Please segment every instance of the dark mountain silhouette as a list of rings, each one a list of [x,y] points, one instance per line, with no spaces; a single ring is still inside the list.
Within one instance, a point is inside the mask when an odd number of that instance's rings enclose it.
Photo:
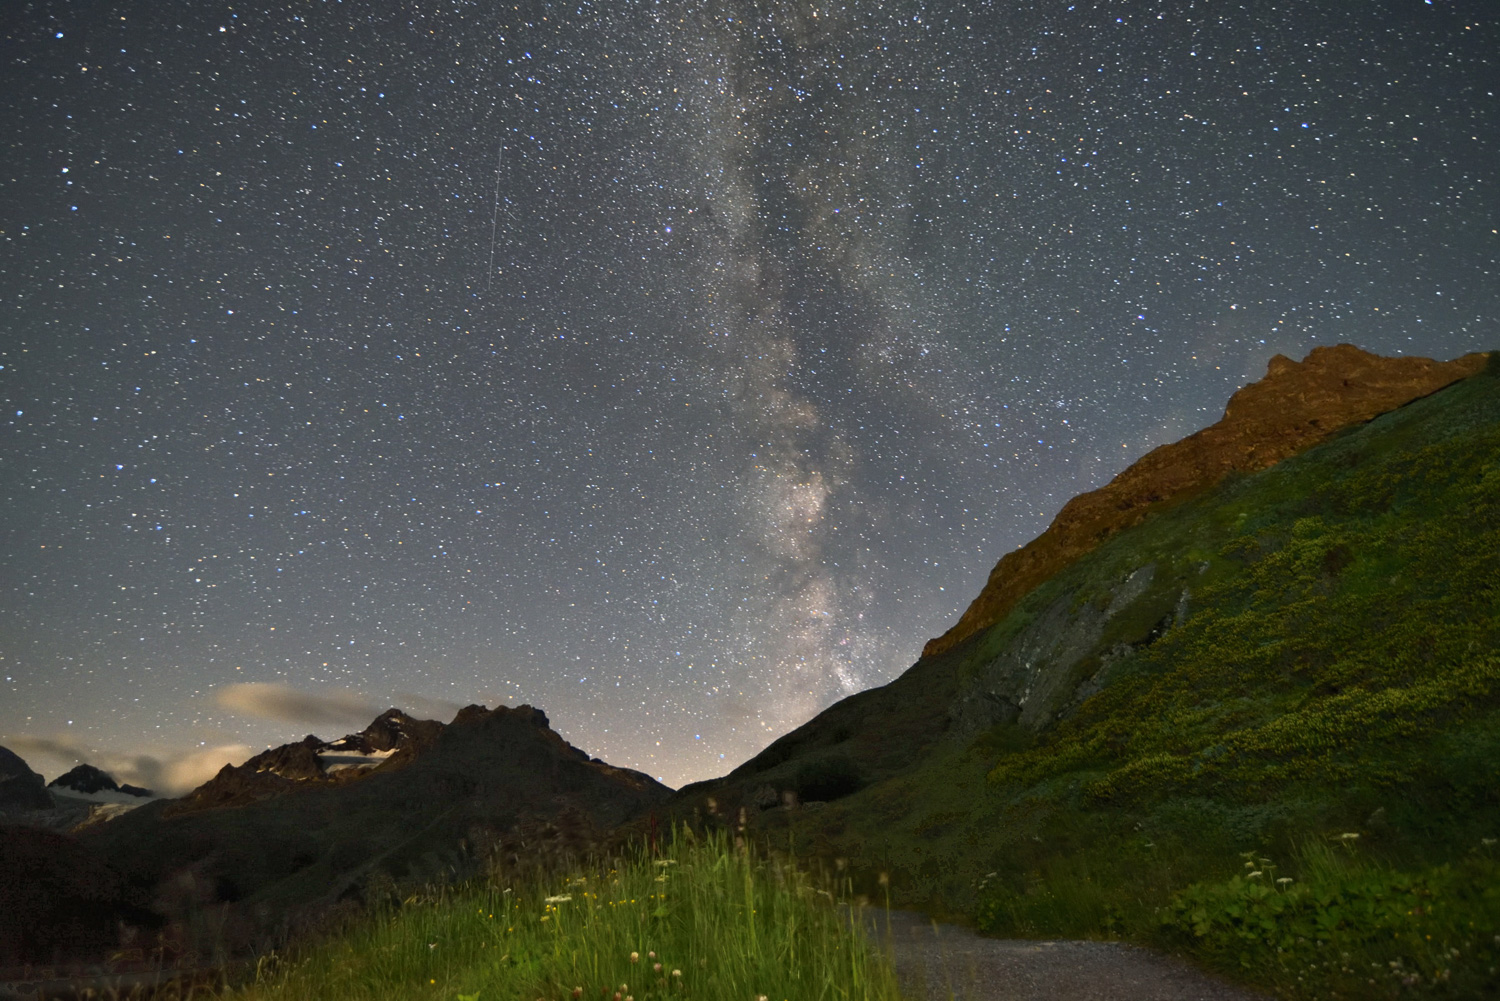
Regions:
[[[64,794],[75,793],[89,795],[104,792],[116,792],[144,798],[155,796],[153,791],[129,784],[119,785],[109,774],[94,766],[87,764],[81,764],[48,783],[48,788],[54,789]]]
[[[25,761],[8,749],[0,746],[0,811],[37,810],[48,810],[55,805],[41,775],[32,771]]]
[[[238,767],[230,766],[181,800],[154,800],[113,819],[79,828],[72,836],[15,829],[0,832],[0,880],[11,881],[27,904],[12,911],[37,927],[67,919],[78,893],[47,890],[47,901],[29,896],[15,866],[41,874],[36,887],[72,885],[70,871],[98,871],[98,905],[128,927],[163,922],[177,947],[188,952],[235,951],[272,944],[298,923],[406,886],[474,875],[490,869],[555,865],[579,859],[628,819],[664,801],[671,791],[642,773],[608,765],[571,746],[549,727],[546,715],[533,707],[469,707],[447,725],[389,710],[362,732],[327,742],[312,737],[261,753]],[[36,936],[6,921],[0,927],[15,950],[37,946]],[[71,947],[81,948],[105,933],[91,927]]]

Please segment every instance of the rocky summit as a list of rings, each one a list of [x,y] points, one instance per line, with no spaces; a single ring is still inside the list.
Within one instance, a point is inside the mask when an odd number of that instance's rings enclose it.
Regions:
[[[99,768],[88,764],[81,764],[48,783],[48,787],[66,795],[72,794],[93,795],[103,793],[120,793],[126,795],[147,798],[155,796],[151,790],[128,784],[117,784],[114,778]]]
[[[403,766],[435,743],[446,727],[441,722],[416,719],[393,707],[374,720],[365,730],[326,743],[312,734],[298,742],[268,749],[238,766],[226,765],[214,778],[164,810],[168,817],[215,807],[241,806],[301,789],[339,785],[362,777],[383,766],[388,773]]]
[[[1483,370],[1489,355],[1477,352],[1445,363],[1418,357],[1383,357],[1344,344],[1315,349],[1300,363],[1278,354],[1270,360],[1266,376],[1233,394],[1220,421],[1186,438],[1151,451],[1102,488],[1076,497],[1067,503],[1044,534],[998,561],[984,588],[953,627],[924,646],[923,658],[938,656],[1001,620],[1031,590],[1119,531],[1140,523],[1153,511],[1199,493],[1235,473],[1249,473],[1270,467],[1351,426],[1361,424]]]

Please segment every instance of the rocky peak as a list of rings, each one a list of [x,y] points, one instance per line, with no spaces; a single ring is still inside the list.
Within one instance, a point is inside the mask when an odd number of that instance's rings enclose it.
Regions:
[[[414,719],[395,707],[383,713],[360,733],[348,735],[322,746],[325,750],[369,754],[389,752],[427,746],[443,731],[444,725],[438,721]]]
[[[1119,531],[1139,523],[1154,510],[1212,487],[1230,474],[1258,471],[1305,450],[1348,426],[1370,420],[1483,370],[1489,355],[1477,352],[1446,363],[1415,357],[1383,357],[1343,344],[1315,349],[1300,363],[1279,354],[1272,358],[1265,377],[1233,394],[1221,421],[1179,441],[1151,451],[1101,489],[1072,498],[1040,537],[999,560],[981,593],[949,631],[925,644],[923,658],[937,656],[1004,618],[1025,594]]]
[[[94,766],[87,764],[80,764],[48,784],[49,788],[57,789],[65,794],[74,793],[89,795],[101,793],[119,793],[141,797],[150,797],[154,795],[152,791],[128,784],[120,785],[109,774]]]
[[[426,756],[447,735],[520,722],[539,729],[559,754],[588,761],[588,756],[570,745],[551,730],[545,712],[529,706],[487,708],[472,704],[459,712],[451,724],[417,719],[396,708],[388,709],[362,731],[326,742],[311,734],[300,741],[265,750],[238,766],[227,765],[212,779],[167,809],[170,816],[218,807],[241,806],[301,789],[349,784],[375,772],[390,773]]]

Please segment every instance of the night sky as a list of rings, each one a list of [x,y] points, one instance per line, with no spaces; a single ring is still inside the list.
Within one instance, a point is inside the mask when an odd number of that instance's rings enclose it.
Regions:
[[[1443,358],[1499,346],[1500,27],[1492,2],[770,3],[100,3],[7,3],[0,15],[0,500],[0,740],[50,777],[81,759],[174,790],[269,743],[356,730],[389,705],[441,719],[468,702],[539,705],[576,746],[674,785],[723,773],[834,700],[893,678],[958,617],[999,557],[1038,534],[1069,497],[1100,485],[1146,451],[1217,420],[1231,391],[1263,374],[1269,357],[1336,343]]]

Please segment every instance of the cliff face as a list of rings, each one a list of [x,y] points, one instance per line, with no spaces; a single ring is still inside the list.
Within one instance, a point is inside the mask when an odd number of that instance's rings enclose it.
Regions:
[[[1263,470],[1312,446],[1351,425],[1363,423],[1483,370],[1489,355],[1477,352],[1446,363],[1415,357],[1386,358],[1345,345],[1314,349],[1301,364],[1278,354],[1270,361],[1266,377],[1233,394],[1220,421],[1186,438],[1151,451],[1101,489],[1078,496],[1066,504],[1047,531],[1023,547],[1003,557],[991,573],[985,587],[953,627],[924,646],[923,659],[940,655],[1001,620],[1025,594],[1118,532],[1141,522],[1151,511],[1214,486],[1230,474]]]

